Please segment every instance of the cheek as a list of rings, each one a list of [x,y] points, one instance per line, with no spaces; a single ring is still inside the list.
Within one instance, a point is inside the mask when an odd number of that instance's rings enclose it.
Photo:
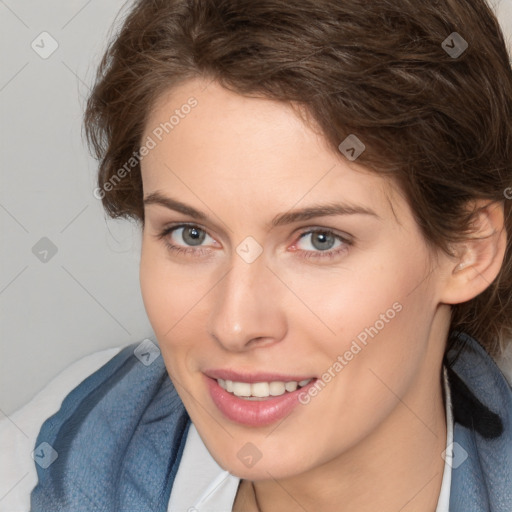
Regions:
[[[140,284],[143,301],[147,316],[158,341],[167,370],[179,394],[181,390],[180,385],[183,381],[183,375],[188,373],[179,368],[187,358],[185,353],[187,349],[186,343],[190,336],[190,331],[186,331],[186,317],[189,301],[186,295],[188,287],[180,280],[179,275],[168,275],[171,267],[158,249],[143,243],[141,255],[139,274]],[[179,357],[175,357],[178,353]]]
[[[151,248],[149,243],[143,240],[141,255],[139,274],[141,292],[146,312],[155,333],[158,337],[157,331],[161,331],[163,327],[162,323],[165,316],[165,311],[173,311],[170,302],[172,295],[168,290],[170,289],[161,277],[162,265],[160,260],[155,257],[155,250]]]
[[[193,298],[187,296],[192,293],[193,287],[186,283],[186,274],[176,271],[177,267],[170,264],[162,253],[162,249],[157,244],[143,240],[139,273],[141,292],[147,315],[154,331],[160,343],[174,331],[179,324],[179,320],[183,317],[186,312],[187,306]]]
[[[333,303],[324,309],[324,317],[336,330],[336,336],[329,347],[323,343],[324,350],[329,356],[331,366],[341,355],[343,368],[336,380],[342,403],[357,407],[375,399],[374,407],[378,408],[382,398],[389,397],[389,393],[376,374],[395,389],[402,389],[421,365],[427,348],[433,318],[436,312],[435,289],[425,277],[429,274],[427,261],[421,254],[416,260],[412,257],[408,262],[396,255],[379,266],[367,266],[358,273],[356,278],[346,280],[343,286],[330,291],[329,298]],[[365,405],[364,411],[372,410]]]
[[[139,273],[141,292],[147,316],[158,341],[166,362],[175,364],[188,358],[187,352],[193,349],[198,343],[202,345],[204,340],[204,333],[199,330],[203,327],[208,310],[207,294],[212,285],[209,279],[210,272],[200,273],[192,266],[188,266],[172,262],[167,256],[164,249],[154,242],[143,240]],[[180,352],[179,359],[173,356]]]
[[[419,263],[410,263],[396,256],[389,256],[387,261],[380,258],[376,262],[369,258],[362,258],[353,265],[337,269],[323,269],[300,275],[289,270],[283,271],[283,281],[293,283],[293,291],[302,303],[289,312],[302,327],[311,332],[312,340],[325,340],[327,345],[333,346],[340,343],[339,348],[360,334],[362,339],[367,329],[374,327],[381,332],[387,329],[389,325],[401,323],[407,315],[415,316],[423,310],[420,304],[423,300],[421,287],[413,293],[410,292],[422,281],[427,273],[423,259],[419,259]],[[407,314],[403,315],[403,310],[407,310]]]
[[[317,273],[314,279],[301,279],[297,281],[296,293],[316,316],[309,323],[297,312],[293,313],[296,324],[307,334],[307,338],[315,341],[316,350],[322,353],[323,363],[329,369],[338,359],[338,355],[343,357],[343,373],[352,377],[346,388],[357,396],[359,391],[350,388],[354,382],[364,383],[373,379],[369,367],[392,381],[399,368],[418,365],[426,348],[432,320],[436,310],[434,290],[426,278],[429,273],[429,265],[425,253],[419,250],[415,253],[409,252],[410,258],[406,259],[397,250],[386,252],[388,258],[362,259],[358,265],[344,271],[335,271],[321,275]]]

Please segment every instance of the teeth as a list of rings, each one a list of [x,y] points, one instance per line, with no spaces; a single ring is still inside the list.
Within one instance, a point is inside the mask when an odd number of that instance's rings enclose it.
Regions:
[[[233,393],[237,396],[244,396],[246,397],[251,396],[251,383],[233,382]]]
[[[298,383],[294,381],[293,381],[285,383],[285,387],[286,391],[291,392],[295,391],[297,389],[298,385]]]
[[[270,387],[269,383],[265,382],[261,382],[259,383],[255,383],[251,384],[251,395],[257,397],[265,397],[269,396],[269,387]]]
[[[283,382],[271,382],[269,386],[269,391],[270,395],[275,396],[279,396],[285,393],[285,383]]]
[[[236,396],[249,398],[250,397],[265,398],[271,396],[280,396],[287,392],[294,392],[298,387],[302,387],[308,384],[313,379],[306,379],[299,382],[295,381],[283,382],[284,381],[261,382],[256,383],[236,382],[230,380],[216,379],[220,387]]]

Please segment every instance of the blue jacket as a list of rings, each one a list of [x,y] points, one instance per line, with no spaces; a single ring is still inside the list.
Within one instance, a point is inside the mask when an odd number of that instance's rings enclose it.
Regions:
[[[126,348],[79,385],[65,398],[59,411],[43,423],[36,444],[43,458],[56,451],[59,457],[44,469],[45,464],[37,465],[38,483],[31,495],[31,512],[114,512],[166,512],[173,484],[180,462],[190,424],[190,418],[169,378],[161,356],[147,367],[134,357],[134,345]],[[494,361],[479,343],[462,333],[457,344],[446,355],[454,418],[454,442],[461,446],[454,449],[449,512],[512,512],[512,389]]]

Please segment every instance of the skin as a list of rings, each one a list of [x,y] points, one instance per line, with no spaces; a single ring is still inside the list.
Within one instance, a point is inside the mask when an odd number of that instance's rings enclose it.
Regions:
[[[171,378],[208,450],[220,466],[243,479],[232,510],[257,510],[252,482],[262,511],[434,511],[438,501],[444,465],[441,455],[446,446],[446,420],[442,393],[441,366],[450,319],[450,304],[470,299],[486,287],[501,265],[505,240],[503,233],[486,239],[496,250],[481,249],[477,244],[460,247],[456,258],[428,247],[408,205],[393,183],[332,151],[317,130],[305,124],[290,106],[262,98],[242,97],[217,85],[194,79],[159,97],[148,119],[144,139],[193,95],[199,103],[142,161],[144,198],[158,191],[209,215],[202,221],[157,204],[146,204],[140,271],[143,301]],[[367,327],[373,326],[395,302],[402,308],[307,405],[299,405],[282,422],[265,427],[247,427],[226,419],[213,403],[200,373],[207,368],[233,368],[243,371],[271,371],[320,377]],[[269,229],[269,222],[282,212],[339,201],[373,210],[375,215],[360,214],[319,217]],[[302,258],[303,254],[323,254],[314,234],[300,236],[312,229],[329,230],[351,239],[351,245],[337,239],[323,251],[341,250],[335,257]],[[201,246],[194,246],[181,228],[161,239],[158,235],[170,224],[190,223],[207,233]],[[264,251],[253,263],[246,263],[235,250],[250,235]],[[250,469],[237,457],[237,452],[248,442],[255,445],[263,457]],[[500,208],[484,216],[494,234],[502,219]],[[167,249],[165,240],[196,253],[178,254]]]

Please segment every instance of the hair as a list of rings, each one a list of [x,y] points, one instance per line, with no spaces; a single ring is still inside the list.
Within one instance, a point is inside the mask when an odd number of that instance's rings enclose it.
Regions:
[[[492,356],[500,356],[512,339],[512,214],[512,143],[512,72],[505,40],[496,17],[485,0],[451,0],[424,2],[413,0],[296,0],[136,0],[103,55],[85,111],[84,126],[90,150],[99,162],[97,181],[105,211],[111,218],[132,218],[144,225],[143,192],[139,161],[130,159],[139,152],[149,113],[160,95],[193,78],[213,80],[237,94],[263,97],[303,107],[335,152],[348,135],[355,134],[366,146],[356,163],[392,178],[404,195],[428,244],[450,254],[451,245],[471,235],[475,200],[503,203],[507,235],[506,253],[499,275],[482,293],[470,301],[452,306],[450,333],[464,332],[476,338]],[[448,53],[456,42],[467,42],[467,47],[459,56]],[[119,170],[130,160],[132,168],[119,179]]]

